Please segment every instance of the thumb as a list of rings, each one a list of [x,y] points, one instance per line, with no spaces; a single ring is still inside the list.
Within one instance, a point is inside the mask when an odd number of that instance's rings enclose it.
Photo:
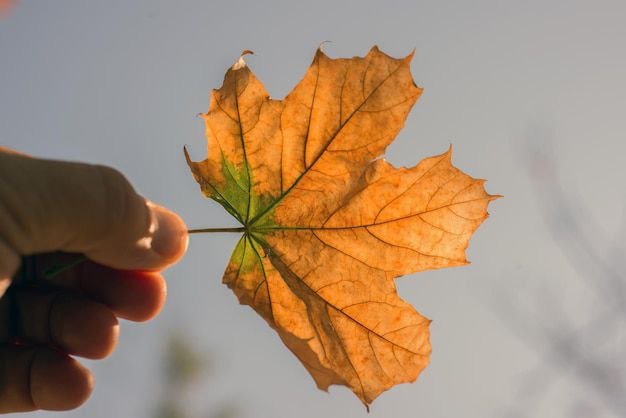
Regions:
[[[3,257],[11,266],[3,266],[0,258],[0,274],[4,276],[14,266],[15,256],[54,251],[78,252],[97,262],[114,268],[150,270],[161,269],[181,258],[187,246],[187,229],[183,221],[175,213],[148,201],[136,193],[122,174],[111,168],[98,165],[37,159],[0,149],[0,250],[7,253],[7,248],[15,252],[14,256]]]

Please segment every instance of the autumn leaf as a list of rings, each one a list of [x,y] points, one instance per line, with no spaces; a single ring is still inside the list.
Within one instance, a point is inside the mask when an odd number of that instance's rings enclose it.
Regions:
[[[242,304],[250,305],[273,327],[290,350],[298,357],[323,391],[333,384],[348,386],[366,405],[395,384],[414,381],[430,360],[429,321],[398,296],[393,278],[418,271],[467,264],[465,250],[472,234],[487,216],[487,203],[495,198],[484,191],[483,180],[474,179],[451,165],[451,151],[425,159],[413,168],[396,168],[380,157],[404,124],[407,115],[422,91],[411,78],[409,65],[413,54],[401,59],[392,58],[375,47],[363,58],[331,59],[319,49],[303,79],[284,100],[273,100],[242,59],[228,70],[221,88],[212,92],[209,111],[204,115],[208,145],[208,159],[193,163],[185,149],[186,159],[203,193],[219,203],[242,224],[243,235],[237,244],[223,278]]]

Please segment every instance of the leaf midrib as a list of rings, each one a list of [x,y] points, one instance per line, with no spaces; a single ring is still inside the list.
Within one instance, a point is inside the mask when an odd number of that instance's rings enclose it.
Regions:
[[[340,308],[336,305],[325,298],[317,292],[304,280],[298,275],[291,271],[291,274],[296,278],[310,291],[312,295],[318,298],[327,306],[335,310],[352,321],[360,327],[371,333],[382,340],[407,352],[413,355],[424,357],[424,354],[414,351],[409,348],[402,345],[387,338],[385,334],[381,334],[374,330],[369,328],[369,327],[343,310],[345,308]],[[268,244],[261,241],[253,235],[249,237],[255,241],[266,251],[274,251]],[[375,303],[378,301],[366,301],[369,303]],[[277,269],[282,279],[282,275],[277,267]],[[258,261],[262,264],[261,257]],[[261,256],[257,251],[257,255]],[[412,324],[416,326],[420,324]],[[279,257],[278,253],[276,256]]]
[[[392,223],[433,212],[458,205],[481,201],[485,200],[489,201],[495,199],[493,195],[484,197],[446,204],[432,209],[422,211],[404,216],[383,221],[359,225],[353,225],[334,227],[326,227],[322,226],[318,227],[306,226],[284,226],[278,225],[258,227],[251,225],[246,228],[250,231],[263,234],[271,231],[288,230],[347,230],[372,227]]]
[[[349,122],[353,117],[380,87],[403,66],[401,62],[397,67],[384,78],[364,99],[359,105],[346,119],[331,136],[319,153],[307,168],[305,160],[305,169],[296,179],[289,188],[280,194],[275,201],[274,201],[250,220],[249,225],[252,226],[262,218],[291,192],[300,181],[310,170],[324,154],[328,148],[333,142],[341,131]]]

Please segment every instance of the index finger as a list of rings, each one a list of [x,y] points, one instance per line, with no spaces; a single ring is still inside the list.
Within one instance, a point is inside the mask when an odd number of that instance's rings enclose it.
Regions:
[[[148,201],[136,193],[124,176],[114,169],[105,166],[37,159],[0,151],[0,191],[0,201],[5,210],[0,210],[0,224],[4,226],[0,232],[0,239],[21,255],[58,251],[78,252],[99,263],[114,268],[136,270],[159,270],[178,260],[184,254],[187,244],[187,229],[181,218],[172,211]]]

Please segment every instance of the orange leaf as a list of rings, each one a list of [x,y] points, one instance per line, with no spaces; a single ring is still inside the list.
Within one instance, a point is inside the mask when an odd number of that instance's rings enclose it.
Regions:
[[[397,296],[394,277],[425,270],[466,264],[465,250],[472,234],[487,216],[487,204],[496,197],[485,193],[482,180],[475,180],[451,165],[451,149],[441,155],[425,159],[413,168],[396,168],[379,158],[401,129],[410,110],[423,91],[413,82],[409,67],[412,56],[396,60],[374,47],[364,58],[331,59],[319,49],[304,78],[284,100],[272,100],[242,59],[227,71],[222,88],[212,92],[209,112],[204,115],[208,144],[208,159],[193,163],[184,150],[190,167],[204,194],[218,202],[242,224],[244,233],[235,249],[223,279],[243,304],[250,305],[276,330],[285,344],[302,362],[322,390],[332,384],[347,385],[366,405],[395,384],[414,381],[430,360],[429,321]]]

